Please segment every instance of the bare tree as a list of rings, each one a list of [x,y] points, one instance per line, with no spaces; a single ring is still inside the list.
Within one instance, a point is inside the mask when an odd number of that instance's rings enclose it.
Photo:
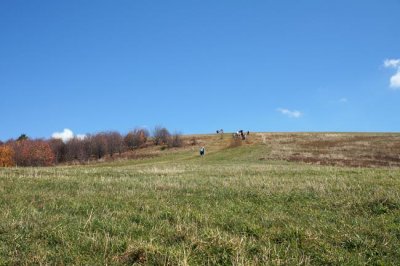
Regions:
[[[74,138],[68,141],[65,146],[65,155],[66,161],[72,161],[77,160],[81,162],[89,160],[90,157],[92,153],[91,140],[92,136],[90,135],[85,135],[87,136],[83,139]]]
[[[171,136],[168,130],[164,127],[156,126],[153,132],[153,140],[155,145],[157,145],[168,144],[170,137]]]
[[[168,147],[182,147],[183,145],[183,141],[180,133],[177,132],[175,133],[169,138],[168,143]]]
[[[92,155],[93,155],[98,159],[102,159],[100,158],[104,157],[107,152],[107,147],[108,147],[106,135],[105,133],[98,133],[91,138],[92,151]]]
[[[123,139],[122,135],[118,132],[114,131],[110,132],[103,133],[106,139],[107,145],[107,150],[110,156],[112,157],[114,153],[117,153],[121,154],[123,149]]]
[[[65,161],[66,149],[66,144],[60,139],[53,139],[55,138],[51,139],[48,142],[54,154],[54,159],[56,164],[60,163],[64,161]]]

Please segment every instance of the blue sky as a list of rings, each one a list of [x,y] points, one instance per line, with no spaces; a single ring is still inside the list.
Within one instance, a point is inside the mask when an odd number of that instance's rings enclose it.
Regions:
[[[67,128],[75,134],[91,133],[108,130],[117,130],[124,133],[136,127],[162,125],[171,130],[186,133],[208,133],[220,128],[230,131],[241,129],[255,131],[400,131],[400,61],[396,61],[400,56],[400,0],[326,1],[315,0],[295,1],[202,1],[198,0],[172,1],[30,1],[10,0],[0,2],[0,140],[15,138],[24,133],[32,137],[48,137]]]

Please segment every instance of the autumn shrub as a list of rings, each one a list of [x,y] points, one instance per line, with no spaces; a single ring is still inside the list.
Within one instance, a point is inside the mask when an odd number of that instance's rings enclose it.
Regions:
[[[148,138],[150,134],[149,134],[148,130],[144,129],[135,129],[127,134],[124,139],[124,142],[127,148],[133,150],[131,149],[139,148],[146,144]]]
[[[149,131],[146,129],[137,129],[139,130],[134,130],[135,140],[135,146],[140,147],[146,144],[147,140],[150,135]]]
[[[0,167],[7,167],[14,166],[13,155],[14,157],[14,152],[13,150],[10,146],[6,145],[0,145]]]
[[[134,136],[133,132],[129,132],[124,138],[124,143],[125,147],[131,150],[133,150],[134,146]]]
[[[51,166],[54,162],[54,155],[52,150],[48,142],[41,140],[32,140],[26,139],[18,141],[12,143],[12,147],[14,152],[13,160],[17,166]]]

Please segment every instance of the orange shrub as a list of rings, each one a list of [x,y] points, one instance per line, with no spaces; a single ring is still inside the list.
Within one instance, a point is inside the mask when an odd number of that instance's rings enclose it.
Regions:
[[[51,166],[54,162],[54,154],[49,144],[42,140],[20,140],[22,141],[17,141],[13,143],[14,155],[14,162],[19,166]]]
[[[6,145],[1,145],[0,148],[0,167],[7,167],[14,166],[13,155],[14,157],[14,152],[12,148],[10,146]]]

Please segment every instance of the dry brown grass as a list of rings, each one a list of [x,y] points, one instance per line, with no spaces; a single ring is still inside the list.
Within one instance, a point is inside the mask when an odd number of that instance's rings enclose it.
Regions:
[[[400,167],[400,134],[334,133],[260,133],[258,134],[271,149],[271,154],[265,159],[283,160],[316,164],[338,166],[363,167]]]

